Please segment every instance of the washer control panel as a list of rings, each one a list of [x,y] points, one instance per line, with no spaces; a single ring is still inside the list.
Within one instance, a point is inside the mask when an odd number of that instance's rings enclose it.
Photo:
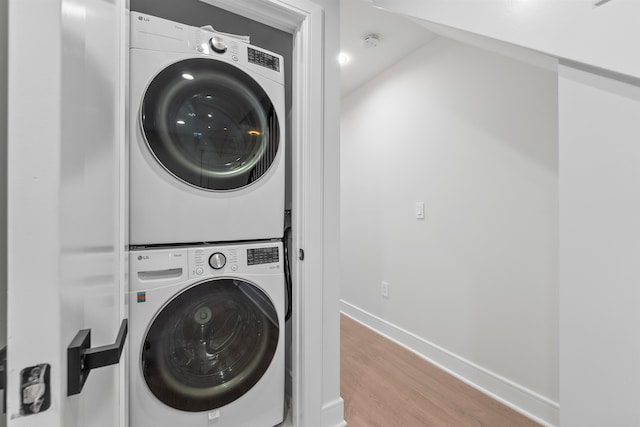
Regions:
[[[188,269],[190,277],[203,277],[227,274],[271,274],[283,271],[282,243],[277,241],[248,244],[226,245],[214,245],[190,248],[188,258],[189,265]]]

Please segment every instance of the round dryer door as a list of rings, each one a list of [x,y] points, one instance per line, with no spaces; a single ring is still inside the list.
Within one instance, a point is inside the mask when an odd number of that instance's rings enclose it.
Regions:
[[[278,151],[280,135],[278,120],[274,107],[262,87],[250,76],[233,65],[213,59],[194,58],[175,63],[162,70],[150,83],[143,99],[141,111],[141,126],[149,148],[160,164],[173,176],[190,185],[207,190],[235,190],[251,184],[265,174],[274,160]]]
[[[143,376],[151,392],[163,403],[178,410],[190,412],[208,411],[225,405],[237,399],[253,387],[267,370],[274,356],[278,344],[279,326],[276,310],[268,296],[256,286],[242,280],[222,278],[200,283],[179,294],[161,310],[151,324],[143,345],[141,359]]]

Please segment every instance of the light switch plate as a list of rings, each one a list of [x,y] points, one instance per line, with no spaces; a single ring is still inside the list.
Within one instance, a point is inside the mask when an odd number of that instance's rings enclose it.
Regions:
[[[381,284],[381,296],[387,298],[388,298],[389,287],[389,283],[383,281]]]

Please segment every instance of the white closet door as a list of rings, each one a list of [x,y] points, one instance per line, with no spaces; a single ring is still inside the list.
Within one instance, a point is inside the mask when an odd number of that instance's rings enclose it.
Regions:
[[[7,259],[8,309],[7,332],[8,365],[7,376],[7,426],[12,427],[113,427],[125,424],[123,364],[92,370],[81,393],[68,397],[68,365],[67,348],[79,330],[91,328],[91,347],[114,344],[124,312],[123,293],[125,235],[124,231],[123,140],[124,130],[125,0],[8,0],[8,74]]]

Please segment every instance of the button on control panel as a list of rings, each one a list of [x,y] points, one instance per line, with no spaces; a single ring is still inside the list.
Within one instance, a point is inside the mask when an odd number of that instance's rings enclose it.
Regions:
[[[201,249],[196,249],[192,254],[193,258],[192,274],[199,275],[204,274],[204,269],[206,258],[204,251]]]

